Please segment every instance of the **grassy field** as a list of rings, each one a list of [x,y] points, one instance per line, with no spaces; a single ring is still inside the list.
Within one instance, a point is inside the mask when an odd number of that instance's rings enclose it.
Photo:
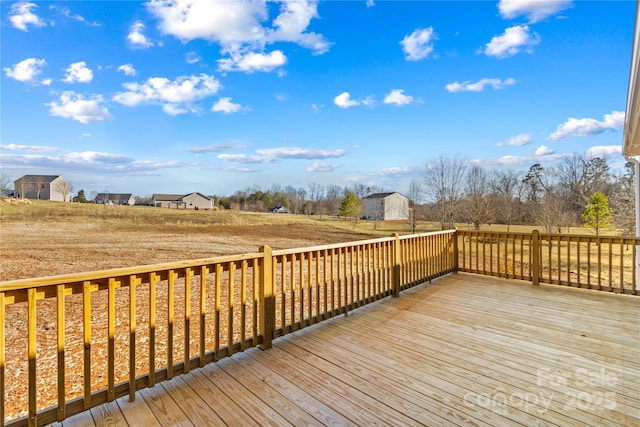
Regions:
[[[269,245],[276,249],[281,249],[351,241],[388,236],[393,233],[409,234],[411,229],[408,221],[360,221],[355,224],[348,220],[334,217],[226,211],[174,210],[142,206],[109,206],[86,204],[34,201],[30,204],[11,204],[0,201],[0,281],[158,263],[258,251],[259,246]],[[418,222],[416,232],[436,231],[440,228],[437,222]],[[514,232],[528,232],[537,227],[516,225],[509,228]],[[503,225],[483,226],[482,231],[506,231],[507,227]],[[593,234],[592,229],[572,228],[570,234]],[[466,224],[458,224],[460,230],[472,229]]]
[[[371,222],[361,222],[356,225],[346,220],[328,216],[318,217],[301,215],[215,211],[174,210],[140,206],[106,206],[90,204],[76,204],[36,201],[31,204],[10,204],[0,202],[0,281],[159,263],[258,251],[260,246],[269,245],[276,249],[281,249],[360,240],[389,235],[394,232],[405,234],[409,233],[409,224],[401,222],[384,223],[375,230]],[[434,229],[433,225],[421,224],[421,230]]]

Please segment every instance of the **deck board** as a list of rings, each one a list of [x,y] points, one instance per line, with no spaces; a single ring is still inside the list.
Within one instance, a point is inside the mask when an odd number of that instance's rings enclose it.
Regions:
[[[383,425],[474,426],[505,425],[619,426],[640,425],[640,298],[548,285],[533,287],[531,283],[465,274],[451,275],[403,292],[399,299],[388,298],[274,340],[271,350],[251,349],[136,394],[135,403],[123,398],[64,421],[61,425],[125,425],[228,425]]]

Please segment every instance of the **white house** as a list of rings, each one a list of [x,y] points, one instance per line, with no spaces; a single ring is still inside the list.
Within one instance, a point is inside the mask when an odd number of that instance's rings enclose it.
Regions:
[[[166,194],[153,194],[152,199],[152,204],[157,207],[163,207],[173,209],[193,209],[197,210],[201,209],[206,210],[212,210],[214,205],[213,199],[198,192],[194,192],[186,195]]]
[[[370,220],[409,220],[409,199],[405,196],[397,192],[389,192],[387,193],[378,193],[372,194],[362,199],[363,218]]]
[[[134,196],[130,193],[99,193],[94,200],[96,204],[115,205],[128,205],[132,206],[135,204],[135,200]]]
[[[70,202],[72,197],[71,187],[69,183],[60,176],[54,175],[25,175],[14,182],[14,194],[16,198],[36,199],[45,200]]]

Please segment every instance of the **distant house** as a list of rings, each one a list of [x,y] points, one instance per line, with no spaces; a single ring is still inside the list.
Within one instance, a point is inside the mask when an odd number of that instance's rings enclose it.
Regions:
[[[168,194],[153,194],[152,201],[153,206],[174,209],[193,209],[197,210],[201,209],[206,210],[212,210],[214,204],[213,199],[198,192],[194,192],[186,195]]]
[[[389,192],[387,193],[378,193],[372,194],[362,199],[363,218],[370,220],[407,220],[409,217],[409,199],[405,196],[397,192]]]
[[[14,182],[14,194],[16,198],[35,199],[57,201],[63,201],[70,202],[72,198],[71,185],[59,175],[25,175]]]
[[[274,207],[268,212],[275,213],[288,213],[290,212],[288,208],[281,206],[276,206],[278,207]]]
[[[96,204],[115,205],[128,205],[132,206],[135,204],[135,200],[134,196],[130,193],[99,193],[94,200]]]

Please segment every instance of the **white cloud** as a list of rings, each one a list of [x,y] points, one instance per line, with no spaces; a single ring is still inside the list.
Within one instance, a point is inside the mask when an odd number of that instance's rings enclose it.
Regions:
[[[413,97],[409,95],[405,95],[403,89],[394,89],[386,95],[383,102],[386,104],[392,104],[400,106],[418,102],[421,102]]]
[[[317,13],[317,1],[291,0],[281,2],[280,9],[280,13],[273,22],[275,30],[267,33],[267,40],[274,42],[292,42],[312,50],[314,54],[321,54],[325,53],[329,50],[330,44],[322,35],[312,32],[306,32],[307,27],[310,25],[311,19],[319,17]]]
[[[605,114],[602,121],[590,118],[583,118],[579,119],[573,118],[569,118],[565,123],[558,125],[557,130],[550,135],[547,139],[554,140],[558,140],[573,136],[587,136],[601,133],[607,130],[615,131],[623,128],[625,119],[625,112],[613,110],[610,114]]]
[[[226,58],[218,60],[219,70],[224,71],[240,71],[250,73],[256,71],[269,72],[283,66],[287,62],[287,58],[281,50],[276,50],[266,54],[267,53],[250,52],[243,55],[239,54],[233,54],[230,58]]]
[[[69,8],[65,7],[61,7],[60,11],[64,16],[68,18],[85,24],[88,26],[96,27],[101,25],[100,24],[96,22],[89,22],[82,16],[78,14],[72,14],[72,13]],[[53,5],[51,8],[55,8]]]
[[[430,55],[433,50],[433,40],[438,39],[434,33],[433,26],[425,29],[417,29],[411,34],[406,36],[400,43],[402,45],[406,60],[415,61],[423,59]]]
[[[374,0],[366,0],[366,7],[369,8],[375,6],[375,4]]]
[[[498,7],[501,16],[506,19],[512,19],[521,16],[526,16],[530,23],[538,22],[546,18],[572,6],[572,0],[546,0],[542,1],[538,0],[500,0]]]
[[[593,158],[594,157],[606,157],[614,155],[622,155],[622,146],[620,143],[619,145],[601,146],[594,146],[588,149],[586,152],[587,157]]]
[[[130,76],[134,76],[138,73],[137,72],[133,66],[132,64],[129,63],[121,65],[116,69],[119,71],[123,72],[125,75]]]
[[[311,106],[312,110],[314,113],[318,113],[324,108],[324,104],[318,104],[312,103]]]
[[[366,106],[374,106],[374,101],[372,95],[365,98],[356,100],[351,99],[351,95],[347,92],[343,92],[334,98],[334,104],[339,107],[345,109],[352,107],[361,105]]]
[[[346,150],[342,149],[326,150],[328,149],[318,149],[295,147],[283,147],[267,149],[260,149],[256,150],[256,153],[275,159],[312,159],[329,158],[340,157],[346,154]]]
[[[52,82],[52,79],[50,78],[46,78],[41,81],[41,85],[46,86],[50,86]]]
[[[187,149],[186,151],[197,154],[201,154],[215,152],[219,152],[231,149],[240,148],[244,145],[238,142],[232,142],[230,143],[214,144],[206,146],[197,146]]]
[[[222,160],[229,162],[236,163],[269,163],[275,160],[274,159],[270,159],[263,157],[265,156],[242,154],[230,154],[224,153],[217,156],[217,157]]]
[[[342,165],[338,163],[319,162],[315,162],[310,166],[306,168],[307,172],[317,172],[322,173],[327,172],[331,172],[341,167],[342,167]]]
[[[163,111],[164,112],[169,115],[174,116],[185,114],[192,112],[194,113],[199,111],[197,107],[192,106],[176,104],[165,104],[161,106]]]
[[[91,137],[91,134],[89,133],[82,133],[81,136],[81,137],[85,138],[83,137]]]
[[[19,151],[58,151],[58,148],[54,147],[47,146],[33,145],[26,145],[10,144],[4,145],[0,144],[0,149],[4,150]]]
[[[7,76],[16,80],[23,82],[32,82],[37,75],[41,74],[42,68],[46,65],[46,61],[44,59],[28,58],[10,67],[3,68]]]
[[[334,98],[334,104],[341,108],[345,108],[344,109],[355,106],[360,105],[360,103],[351,99],[350,96],[349,92],[343,92]]]
[[[43,27],[47,25],[43,20],[31,11],[33,9],[38,7],[36,4],[22,1],[11,5],[11,12],[9,19],[14,27],[23,31],[28,31],[28,25],[32,25],[36,27]]]
[[[228,61],[223,61],[221,67],[226,66],[235,71],[244,71],[243,67],[233,67],[239,60],[251,53],[263,51],[267,44],[282,42],[290,42],[311,49],[315,55],[325,53],[331,45],[323,35],[306,31],[311,20],[318,17],[316,0],[285,0],[281,2],[277,16],[271,20],[269,14],[275,8],[267,7],[266,0],[260,0],[237,2],[222,2],[206,0],[151,0],[146,4],[148,11],[159,20],[159,29],[162,33],[171,35],[185,42],[196,39],[202,39],[219,43],[223,54],[231,55]],[[253,71],[264,71],[264,68],[249,68]],[[270,21],[272,26],[263,24]]]
[[[527,52],[531,52],[531,47],[538,44],[540,39],[537,33],[530,33],[528,25],[518,25],[506,29],[502,35],[494,36],[489,43],[487,43],[484,52],[487,56],[494,56],[500,59],[515,55],[523,49]]]
[[[555,153],[555,150],[544,145],[541,145],[541,146],[537,148],[535,152],[535,156],[547,156]]]
[[[254,154],[219,154],[218,158],[225,161],[239,163],[271,163],[277,160],[284,159],[305,159],[307,160],[333,158],[340,157],[346,154],[347,151],[343,149],[337,149],[331,150],[323,149],[303,148],[302,147],[283,147],[264,149],[257,149]]]
[[[149,40],[143,33],[145,26],[141,21],[136,21],[131,27],[129,34],[127,35],[127,39],[132,47],[144,49],[154,46],[154,43]]]
[[[118,93],[113,97],[113,101],[131,107],[143,104],[153,104],[162,105],[164,110],[167,114],[174,115],[197,111],[191,104],[194,102],[216,94],[222,86],[215,77],[204,74],[178,77],[173,81],[162,77],[153,77],[148,79],[143,83],[124,83],[123,86],[127,91]]]
[[[445,85],[446,90],[453,93],[460,92],[479,92],[483,91],[485,86],[491,86],[492,88],[497,90],[515,84],[515,79],[509,78],[503,80],[496,78],[483,78],[476,82],[467,81],[460,83],[456,81],[456,82]]]
[[[550,154],[544,154],[544,150],[540,150],[542,154],[538,155],[520,156],[506,155],[495,160],[479,159],[472,160],[475,164],[490,164],[494,163],[499,165],[508,166],[529,166],[533,163],[538,162],[551,162],[560,160],[572,156],[572,153],[555,153],[552,149]]]
[[[190,64],[193,64],[198,62],[201,61],[201,57],[196,54],[198,53],[191,51],[186,54],[186,62]]]
[[[83,83],[87,83],[91,82],[93,78],[93,74],[92,70],[87,67],[85,61],[80,61],[82,62],[72,63],[66,70],[66,74],[63,80],[64,82],[71,83],[78,82]]]
[[[519,134],[510,138],[506,142],[502,142],[495,144],[498,146],[522,146],[530,144],[534,140],[530,134]]]
[[[222,97],[212,106],[211,110],[215,112],[219,112],[227,114],[235,113],[244,110],[251,110],[247,107],[243,107],[241,104],[233,103],[231,97]]]
[[[50,108],[49,111],[51,116],[57,116],[72,119],[84,124],[94,121],[105,121],[111,117],[107,109],[101,105],[103,101],[102,95],[95,95],[86,100],[83,96],[72,91],[64,91],[60,97],[59,102],[54,101],[46,105]]]

